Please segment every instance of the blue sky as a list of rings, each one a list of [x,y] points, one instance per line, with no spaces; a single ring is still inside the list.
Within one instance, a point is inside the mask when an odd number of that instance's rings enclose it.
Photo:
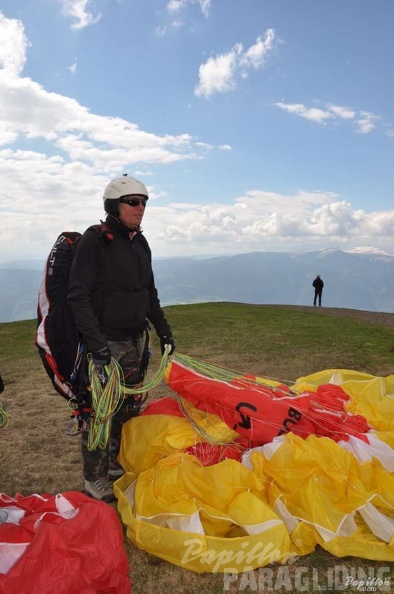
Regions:
[[[156,256],[212,255],[259,251],[309,251],[334,247],[345,249],[369,245],[394,254],[394,165],[393,37],[394,3],[390,0],[17,0],[3,0],[0,9],[0,212],[4,226],[0,239],[0,262],[20,258],[45,258],[57,234],[66,229],[82,231],[103,217],[102,192],[109,180],[126,172],[142,180],[149,187],[150,197],[142,226]]]

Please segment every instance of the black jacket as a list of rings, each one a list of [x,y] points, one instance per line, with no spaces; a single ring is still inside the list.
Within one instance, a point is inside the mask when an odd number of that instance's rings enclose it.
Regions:
[[[96,351],[106,346],[106,340],[120,340],[142,333],[146,325],[147,318],[152,323],[159,337],[171,335],[171,329],[164,316],[155,285],[151,262],[151,252],[147,241],[141,232],[131,232],[122,224],[112,217],[108,216],[106,222],[111,233],[107,233],[94,227],[88,228],[79,240],[71,269],[67,301],[71,308],[78,328],[89,351]]]
[[[321,292],[324,286],[324,283],[322,279],[317,277],[313,282],[312,285],[315,289],[317,292]]]

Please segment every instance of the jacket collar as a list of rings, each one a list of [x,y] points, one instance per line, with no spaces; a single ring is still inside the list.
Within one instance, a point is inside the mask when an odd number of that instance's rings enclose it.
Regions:
[[[124,225],[121,221],[112,215],[107,215],[106,222],[109,226],[113,232],[125,237],[129,236],[131,240],[136,234],[142,233],[141,227],[140,227],[134,229],[130,229]]]

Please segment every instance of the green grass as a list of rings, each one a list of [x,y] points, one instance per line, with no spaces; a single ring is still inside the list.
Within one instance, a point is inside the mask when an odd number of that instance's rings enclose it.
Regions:
[[[326,310],[314,310],[310,308],[281,308],[273,306],[258,306],[227,303],[215,303],[167,307],[166,312],[173,327],[179,352],[187,354],[198,355],[205,359],[252,366],[253,370],[243,369],[253,372],[260,364],[262,371],[268,366],[273,373],[275,366],[282,367],[284,362],[298,375],[334,367],[360,369],[374,374],[381,365],[393,366],[394,356],[391,350],[394,343],[393,329],[368,322],[325,313]]]
[[[241,361],[248,357],[255,360],[262,356],[270,361],[275,361],[281,358],[296,362],[304,357],[310,360],[308,364],[316,367],[312,358],[323,355],[330,364],[335,360],[335,366],[358,368],[374,373],[374,362],[377,366],[394,364],[394,355],[392,351],[394,343],[393,328],[374,324],[371,312],[371,322],[327,314],[328,310],[308,310],[311,308],[300,308],[248,305],[229,303],[214,303],[165,307],[166,315],[172,326],[179,352],[187,354],[200,352],[204,359],[216,358]],[[34,342],[35,320],[0,324],[0,338],[2,345],[2,362],[33,357],[37,352]],[[157,340],[153,332],[153,342],[157,347]]]
[[[29,321],[24,321],[0,324],[0,337],[2,345],[1,352],[1,362],[12,361],[15,357],[22,358],[31,357],[37,350],[34,344],[34,337],[36,325],[36,320],[27,320]]]
[[[323,308],[289,306],[247,305],[232,303],[208,303],[166,307],[165,312],[173,330],[178,352],[242,372],[294,382],[298,377],[326,369],[351,369],[381,376],[392,374],[394,367],[394,314]],[[0,432],[1,445],[2,481],[1,491],[11,495],[18,493],[62,492],[82,489],[82,465],[79,440],[65,436],[64,430],[69,418],[69,411],[63,399],[55,393],[41,363],[34,341],[36,320],[0,324],[0,371],[7,387],[1,397],[11,416],[11,424]],[[134,594],[213,594],[223,594],[223,576],[216,574],[195,574],[155,558],[136,548],[125,537],[125,546],[129,560]],[[349,558],[337,559],[318,547],[309,556],[300,558],[294,566],[315,568],[324,574],[327,568],[341,566],[378,568],[384,565],[393,569],[393,564]],[[151,374],[159,367],[160,353],[157,337],[152,331],[153,354],[150,366]],[[169,393],[167,386],[161,383],[150,395],[150,400]],[[228,591],[239,592],[241,581]],[[357,591],[349,585],[345,592]],[[246,586],[244,592],[256,591]],[[312,592],[312,583],[307,591]]]

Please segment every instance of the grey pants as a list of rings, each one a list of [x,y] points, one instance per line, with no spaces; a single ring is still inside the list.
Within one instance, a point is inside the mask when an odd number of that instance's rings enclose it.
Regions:
[[[117,470],[121,468],[117,461],[117,456],[120,449],[121,434],[123,424],[131,418],[139,415],[141,408],[141,399],[136,399],[131,396],[125,398],[123,404],[113,417],[111,423],[109,442],[106,449],[102,450],[100,449],[89,451],[87,447],[88,441],[88,431],[82,432],[82,450],[84,478],[89,481],[95,480],[98,478],[106,478],[109,470]],[[141,374],[140,369],[144,346],[145,339],[142,335],[137,338],[132,338],[122,341],[108,341],[108,346],[112,355],[118,362],[122,369],[124,376],[125,385],[131,387],[141,382]]]

